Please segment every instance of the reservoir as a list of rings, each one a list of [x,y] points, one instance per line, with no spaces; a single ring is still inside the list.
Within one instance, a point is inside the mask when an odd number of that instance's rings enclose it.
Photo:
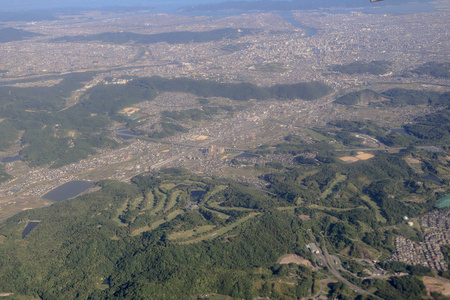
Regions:
[[[444,183],[435,175],[430,173],[427,177],[424,178],[424,180],[429,181],[433,181],[439,184],[440,184]]]
[[[421,146],[416,148],[419,148],[417,149],[429,151],[432,152],[444,152],[443,150],[437,147],[431,146]]]
[[[190,196],[191,201],[194,202],[198,202],[203,195],[206,194],[206,191],[198,190],[193,190],[195,191],[191,191]]]
[[[59,202],[76,196],[85,191],[94,185],[94,182],[84,181],[71,181],[60,186],[54,189],[42,197],[52,201]]]
[[[393,134],[391,133],[395,133],[408,134],[404,128],[395,128],[391,129],[390,133]]]
[[[22,239],[23,239],[38,225],[39,225],[40,222],[29,222],[26,227],[22,233]]]
[[[10,157],[5,157],[1,159],[2,164],[3,163],[7,163],[16,161],[21,160],[21,157],[18,155]]]
[[[132,132],[126,128],[122,128],[124,129],[120,129],[116,132],[116,136],[122,138],[124,140],[128,140],[134,138],[139,137],[139,135]]]

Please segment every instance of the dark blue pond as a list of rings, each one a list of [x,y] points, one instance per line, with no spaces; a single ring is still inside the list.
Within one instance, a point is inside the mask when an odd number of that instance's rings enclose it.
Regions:
[[[180,189],[189,187],[191,185],[184,184],[180,184],[176,186],[175,185],[174,189]]]
[[[433,174],[429,174],[428,176],[424,178],[424,180],[429,181],[433,181],[440,184],[444,183],[437,177],[437,176]]]
[[[9,157],[5,157],[1,159],[2,164],[3,163],[7,163],[16,161],[21,160],[21,159],[20,155],[16,155],[16,156]]]
[[[422,146],[420,147],[416,147],[419,149],[428,151],[433,152],[444,152],[443,150],[437,147],[431,146]]]
[[[395,133],[408,134],[404,128],[395,128],[391,129],[390,133]]]
[[[23,239],[38,225],[39,225],[40,222],[29,222],[26,227],[22,233],[22,239]]]
[[[134,138],[139,137],[139,135],[125,128],[126,129],[120,129],[116,132],[116,136],[121,138],[125,140],[133,139]]]
[[[192,202],[198,202],[202,196],[207,192],[205,191],[199,190],[195,190],[190,192],[191,196],[190,194],[191,198],[190,196]]]
[[[71,198],[72,198],[85,191],[94,185],[94,183],[93,182],[83,181],[73,181],[66,183],[54,189],[43,196],[43,198],[58,202],[61,201]]]

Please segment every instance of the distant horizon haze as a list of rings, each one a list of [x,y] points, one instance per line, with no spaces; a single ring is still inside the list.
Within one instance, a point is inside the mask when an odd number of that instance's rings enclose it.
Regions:
[[[158,0],[154,1],[150,0],[130,0],[126,2],[119,0],[112,0],[108,1],[104,0],[65,0],[61,1],[55,0],[18,0],[14,1],[0,0],[0,11],[19,11],[42,10],[81,8],[123,7],[136,7],[151,8],[157,10],[172,10],[184,7],[189,7],[201,5],[216,4],[227,2],[262,2],[258,0],[248,1],[243,1],[237,0],[233,1],[225,0],[195,0],[191,1],[187,0],[170,0],[166,1]],[[405,0],[388,0],[377,3],[372,3],[372,5],[394,5],[412,2],[422,3],[425,2],[430,2],[427,0],[423,1]],[[351,3],[352,5],[359,2],[365,6],[370,0],[338,0],[337,4]],[[313,2],[310,0],[296,0],[292,1],[284,0],[272,0],[272,2],[305,2],[303,3]],[[319,3],[325,0],[317,1]]]

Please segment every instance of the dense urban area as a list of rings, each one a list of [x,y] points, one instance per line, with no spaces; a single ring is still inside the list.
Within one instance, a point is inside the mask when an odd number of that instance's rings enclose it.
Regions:
[[[294,11],[228,11],[220,13],[174,13],[146,11],[81,11],[75,14],[61,13],[54,19],[0,21],[0,252],[0,296],[9,299],[56,299],[69,298],[118,299],[445,299],[450,296],[449,260],[450,256],[450,92],[449,1],[439,1],[430,12],[392,13],[369,13],[361,9]],[[65,185],[78,182],[90,182],[73,196],[53,198]],[[3,283],[6,275],[24,282]],[[74,278],[69,278],[67,271],[74,265]],[[42,248],[34,254],[27,254],[33,247]],[[44,251],[45,242],[55,244]],[[33,272],[24,276],[27,265]],[[80,280],[79,291],[72,281]],[[57,260],[67,261],[62,267]]]

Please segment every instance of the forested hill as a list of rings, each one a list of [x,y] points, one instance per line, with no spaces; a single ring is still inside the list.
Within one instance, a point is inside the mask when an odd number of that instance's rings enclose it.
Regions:
[[[68,76],[60,83],[52,87],[21,88],[5,86],[0,88],[0,117],[4,119],[0,124],[0,150],[4,150],[11,146],[19,136],[19,131],[25,131],[21,141],[24,146],[20,152],[22,159],[28,162],[32,166],[38,166],[48,164],[58,167],[72,163],[84,158],[94,153],[96,148],[116,147],[117,143],[107,137],[106,129],[112,118],[117,117],[118,111],[128,106],[147,100],[152,100],[158,93],[170,91],[192,93],[202,97],[219,96],[241,101],[252,99],[262,100],[271,98],[286,99],[300,98],[306,100],[313,100],[326,95],[331,92],[331,88],[320,82],[301,83],[289,85],[276,85],[272,87],[261,87],[248,83],[231,84],[212,81],[202,81],[183,78],[171,79],[156,77],[135,79],[123,85],[112,85],[100,84],[88,90],[86,94],[78,104],[64,110],[66,99],[72,91],[81,87],[81,83],[90,79],[93,73],[84,73]],[[81,133],[75,137],[70,137],[65,134],[69,129]],[[72,148],[68,144],[71,139],[75,143]]]
[[[79,42],[100,41],[110,43],[120,44],[133,42],[139,44],[150,44],[164,42],[171,44],[201,43],[208,42],[219,41],[223,39],[236,39],[240,37],[255,33],[255,30],[245,29],[224,28],[210,31],[200,32],[184,31],[153,34],[140,34],[129,32],[108,32],[94,35],[84,36],[68,36],[57,38],[50,41],[55,42]]]
[[[432,202],[404,204],[400,199],[390,199],[389,194],[393,193],[409,195],[412,187],[397,184],[412,176],[402,158],[383,155],[376,160],[352,165],[329,163],[315,167],[301,163],[294,168],[266,175],[271,185],[271,194],[225,179],[214,180],[193,175],[182,169],[167,169],[158,174],[147,174],[134,177],[130,184],[111,181],[99,182],[101,190],[78,198],[57,203],[49,207],[23,212],[0,224],[0,292],[50,299],[187,299],[213,293],[228,295],[234,298],[277,297],[285,299],[298,299],[318,292],[321,279],[326,278],[327,269],[319,266],[319,272],[313,271],[308,262],[298,265],[278,265],[277,260],[284,255],[291,253],[313,262],[313,257],[305,245],[311,243],[324,243],[321,232],[325,232],[327,247],[332,252],[350,253],[351,257],[359,258],[358,250],[348,251],[357,248],[367,252],[393,251],[392,239],[397,230],[387,225],[398,224],[405,213],[413,217],[429,208]],[[363,281],[349,275],[354,282],[377,294],[389,295],[394,299],[412,299],[412,290],[383,281]],[[421,280],[411,276],[404,276],[405,283],[415,287],[414,292],[425,293]],[[350,269],[363,271],[363,265],[353,261]],[[368,195],[361,195],[360,189],[371,182]],[[343,287],[341,292],[354,298],[358,295]],[[424,186],[417,194],[428,195],[432,190]],[[40,223],[29,232],[25,230],[31,222]]]
[[[18,41],[26,39],[37,36],[42,36],[42,34],[35,33],[27,31],[21,29],[9,28],[4,28],[0,29],[0,43],[4,43],[14,41]]]
[[[385,263],[376,265],[388,271],[400,270],[410,274],[401,277],[401,285],[395,275],[388,279],[370,279],[365,271],[369,266],[359,262],[364,259],[385,261],[395,250],[394,237],[399,234],[415,241],[423,240],[423,232],[404,223],[405,214],[416,222],[416,218],[432,210],[438,199],[448,192],[449,169],[446,151],[432,152],[412,147],[406,147],[398,153],[379,151],[351,163],[342,160],[361,153],[334,151],[345,146],[353,148],[362,146],[362,140],[352,133],[376,136],[386,133],[386,129],[370,121],[338,120],[325,127],[308,130],[315,139],[306,141],[302,136],[290,135],[281,144],[260,146],[255,152],[258,156],[293,155],[293,162],[247,163],[246,167],[260,174],[259,179],[267,183],[266,190],[231,180],[197,176],[182,168],[171,168],[136,176],[128,183],[113,181],[98,181],[98,191],[40,209],[24,211],[0,223],[0,293],[14,293],[14,297],[20,299],[25,296],[46,299],[188,299],[216,293],[242,299],[253,299],[258,296],[279,299],[299,299],[318,293],[332,275],[324,265],[310,266],[316,261],[305,245],[313,243],[339,256],[348,272],[344,274],[348,280],[383,299],[416,299],[415,295],[425,295],[426,290],[419,276],[433,275],[427,267]],[[444,110],[418,119],[419,128],[406,128],[417,140],[430,138],[423,129],[439,128],[447,134],[437,138],[448,140],[448,112]],[[345,285],[330,285],[329,297],[343,295],[354,300],[359,296]],[[285,254],[295,254],[302,263],[281,265],[277,263]],[[431,174],[444,180],[428,180],[427,174]],[[245,158],[235,157],[236,165]],[[450,273],[440,272],[442,276],[450,277]]]
[[[331,68],[333,70],[339,72],[353,75],[354,74],[362,74],[366,73],[376,75],[381,75],[389,72],[389,67],[393,64],[386,61],[376,61],[368,62],[356,61],[346,65],[337,65]]]

